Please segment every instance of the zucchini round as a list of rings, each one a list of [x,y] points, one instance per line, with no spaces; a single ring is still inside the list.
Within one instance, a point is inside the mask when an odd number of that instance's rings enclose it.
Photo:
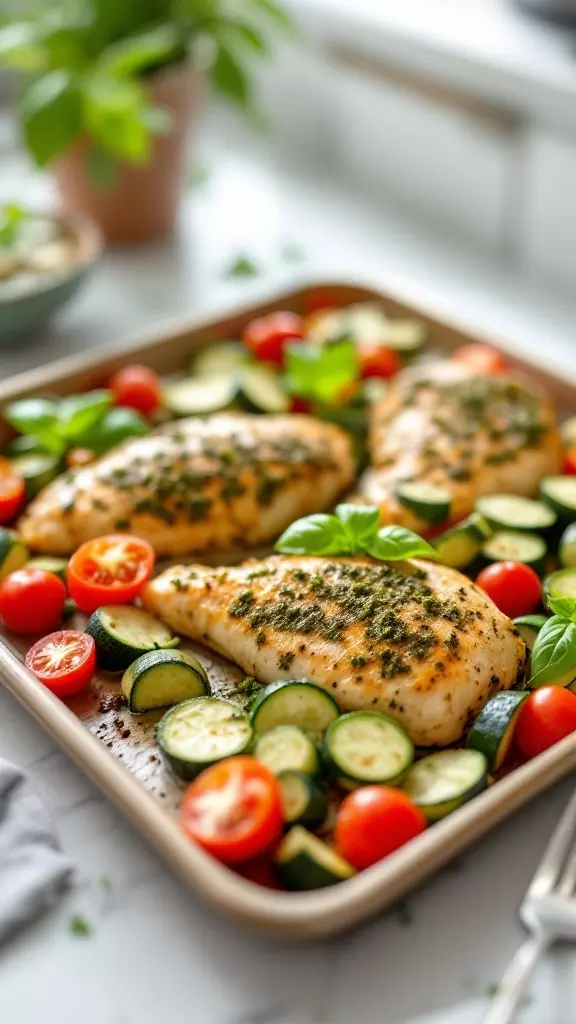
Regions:
[[[166,712],[157,727],[157,741],[164,755],[176,774],[186,780],[192,779],[205,768],[225,758],[249,752],[252,742],[252,730],[248,715],[237,705],[224,699],[205,696],[186,700]]]
[[[559,475],[543,478],[540,484],[540,493],[543,500],[563,519],[576,520],[576,477]]]
[[[11,460],[15,471],[24,481],[26,489],[26,495],[28,500],[32,499],[58,475],[60,464],[60,460],[52,455],[40,453],[28,453],[16,457]]]
[[[513,494],[493,494],[480,497],[476,500],[475,508],[478,513],[483,516],[494,530],[530,531],[535,532],[546,530],[555,524],[557,517],[553,509],[544,502]]]
[[[562,567],[567,568],[576,568],[576,522],[569,524],[564,531],[560,539],[558,550],[558,559]]]
[[[171,706],[189,698],[204,696],[210,692],[206,673],[198,660],[185,652],[173,650],[154,650],[141,655],[124,672],[121,683],[123,692],[128,699],[130,710],[134,713],[140,713],[156,708]]]
[[[406,731],[398,722],[376,711],[364,710],[342,715],[329,727],[324,738],[323,755],[331,774],[344,783],[360,784],[381,783],[392,784],[399,781],[413,762],[414,756],[414,746]]]
[[[145,652],[172,648],[178,645],[181,640],[174,636],[171,630],[149,613],[129,605],[111,605],[99,607],[89,618],[85,631],[94,638],[96,644],[98,665],[103,671],[114,672],[124,671],[137,658]]]
[[[286,889],[293,891],[304,891],[329,886],[345,880],[353,876],[356,871],[339,854],[316,836],[298,825],[291,828],[278,847],[274,858],[277,875]]]
[[[304,680],[281,680],[268,684],[256,697],[251,708],[251,721],[256,734],[260,735],[281,724],[292,724],[309,733],[316,734],[323,734],[332,722],[336,720],[340,714],[338,706],[333,698],[328,692],[313,684]]]
[[[280,375],[269,367],[261,364],[254,364],[244,368],[239,377],[239,388],[237,396],[238,406],[249,412],[279,414],[289,411],[291,400],[284,387]]]
[[[549,607],[548,598],[572,598],[576,599],[576,569],[567,568],[558,570],[545,577],[543,585],[543,599],[545,607]]]
[[[450,512],[452,497],[448,489],[425,483],[415,483],[409,482],[398,485],[395,492],[395,496],[399,503],[424,520],[431,523],[440,523],[448,519]]]
[[[437,821],[455,810],[485,788],[487,783],[488,765],[485,755],[478,750],[468,749],[446,749],[427,756],[418,761],[410,768],[402,785],[403,790],[421,809],[429,822]]]
[[[486,758],[489,770],[494,771],[501,767],[509,751],[518,717],[523,703],[528,698],[528,692],[510,691],[502,691],[489,700],[475,720],[468,734],[468,747],[481,752]]]
[[[490,563],[510,560],[526,564],[537,570],[542,568],[547,551],[546,542],[537,534],[515,530],[499,530],[482,545],[481,554],[485,561]]]
[[[314,830],[325,820],[328,805],[325,791],[307,774],[300,771],[286,770],[277,775],[277,780],[279,786],[285,822],[290,825],[299,824]]]
[[[192,362],[191,373],[204,376],[217,376],[227,374],[232,374],[244,364],[248,358],[246,350],[240,342],[230,341],[224,341],[207,345],[198,351]]]
[[[454,527],[448,530],[434,541],[434,546],[442,563],[456,569],[464,569],[473,563],[480,553],[483,543],[491,537],[493,531],[485,518],[477,513],[474,513]]]
[[[0,527],[0,582],[4,579],[11,573],[22,568],[28,563],[29,555],[28,549],[16,531]]]
[[[237,385],[235,376],[231,373],[218,375],[189,378],[166,385],[164,392],[164,400],[166,408],[178,417],[185,417],[212,414],[229,408],[235,400],[237,392]]]
[[[282,724],[275,727],[261,735],[255,744],[254,755],[259,761],[264,764],[276,775],[282,772],[290,770],[301,772],[311,775],[319,774],[320,765],[317,747],[311,738],[297,726],[292,724]]]
[[[532,614],[519,617],[513,620],[514,624],[518,630],[527,647],[530,652],[532,651],[539,631],[547,620],[546,616],[539,614]]]
[[[66,584],[66,574],[68,563],[68,559],[49,556],[38,556],[28,560],[26,567],[40,569],[46,571],[58,576]]]

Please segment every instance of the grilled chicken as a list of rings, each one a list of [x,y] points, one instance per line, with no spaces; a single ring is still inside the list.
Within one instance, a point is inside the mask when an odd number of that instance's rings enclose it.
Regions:
[[[398,485],[411,482],[435,485],[447,489],[452,497],[450,519],[455,522],[470,514],[479,495],[502,492],[531,496],[536,493],[541,477],[559,472],[561,457],[560,441],[551,404],[534,384],[501,376],[475,377],[462,365],[447,361],[436,361],[404,371],[373,409],[370,436],[370,466],[360,480],[356,500],[381,507],[381,519],[384,524],[397,523],[423,534],[431,525],[395,497]]]
[[[330,507],[354,477],[354,461],[348,436],[336,426],[307,416],[269,416],[222,414],[206,419],[193,418],[172,423],[146,437],[127,441],[90,466],[61,475],[32,502],[19,525],[22,537],[33,550],[56,555],[70,554],[83,541],[108,533],[127,531],[148,539],[159,556],[252,547],[274,538],[295,518]]]
[[[391,565],[364,558],[272,557],[223,570],[198,565],[173,567],[146,585],[142,602],[179,633],[192,638],[221,653],[263,682],[302,676],[331,692],[342,710],[374,708],[402,722],[416,744],[445,746],[457,740],[490,696],[515,684],[523,671],[527,650],[515,627],[476,586],[455,570],[418,559]]]

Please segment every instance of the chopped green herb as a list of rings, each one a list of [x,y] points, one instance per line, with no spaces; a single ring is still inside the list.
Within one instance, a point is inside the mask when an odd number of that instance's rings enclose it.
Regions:
[[[69,930],[71,934],[81,937],[86,937],[92,934],[92,927],[86,919],[79,915],[74,915],[69,922]]]
[[[246,278],[259,276],[261,272],[259,268],[253,260],[246,256],[238,256],[233,262],[224,272],[224,276],[228,278]]]

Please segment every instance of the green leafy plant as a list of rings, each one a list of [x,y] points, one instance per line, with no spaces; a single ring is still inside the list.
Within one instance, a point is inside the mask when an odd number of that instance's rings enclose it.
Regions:
[[[284,554],[337,555],[354,555],[367,554],[381,561],[398,561],[416,557],[437,559],[438,555],[434,548],[412,531],[399,526],[379,527],[379,511],[378,507],[342,504],[336,507],[336,514],[314,514],[297,520],[286,529],[275,545],[276,550]]]
[[[576,673],[576,600],[570,597],[562,598],[549,597],[548,602],[554,615],[546,621],[538,633],[531,656],[531,675],[529,686],[534,688],[564,677],[570,682],[570,672]]]
[[[286,367],[288,388],[292,393],[312,401],[329,404],[337,399],[347,385],[355,381],[358,376],[358,359],[356,347],[352,340],[342,339],[326,345],[317,345],[306,342],[286,346]]]
[[[200,55],[214,87],[245,110],[254,112],[253,85],[246,66],[251,59],[269,54],[268,30],[290,29],[290,22],[277,0],[74,0],[56,0],[4,26],[0,31],[0,66],[17,68],[28,76],[18,110],[26,144],[37,165],[44,168],[62,154],[80,136],[87,135],[93,141],[88,164],[93,181],[105,186],[113,181],[117,160],[140,165],[149,159],[153,136],[170,131],[170,118],[166,111],[150,104],[145,86],[146,77],[158,69]]]
[[[112,394],[107,390],[95,390],[83,394],[70,396],[57,401],[40,398],[23,399],[12,403],[2,412],[5,420],[20,433],[36,441],[39,449],[43,449],[60,458],[72,447],[86,447],[100,454],[129,437],[145,435],[150,428],[140,413],[128,408],[111,408]]]

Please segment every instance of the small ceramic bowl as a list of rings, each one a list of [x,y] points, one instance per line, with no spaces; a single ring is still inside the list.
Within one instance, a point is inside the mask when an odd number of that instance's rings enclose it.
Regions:
[[[4,347],[38,330],[73,296],[100,258],[103,247],[103,241],[99,229],[88,219],[78,215],[49,215],[59,226],[61,239],[70,246],[72,253],[69,264],[50,271],[45,268],[36,273],[26,272],[26,279],[15,282],[13,290],[0,289],[0,346]]]

